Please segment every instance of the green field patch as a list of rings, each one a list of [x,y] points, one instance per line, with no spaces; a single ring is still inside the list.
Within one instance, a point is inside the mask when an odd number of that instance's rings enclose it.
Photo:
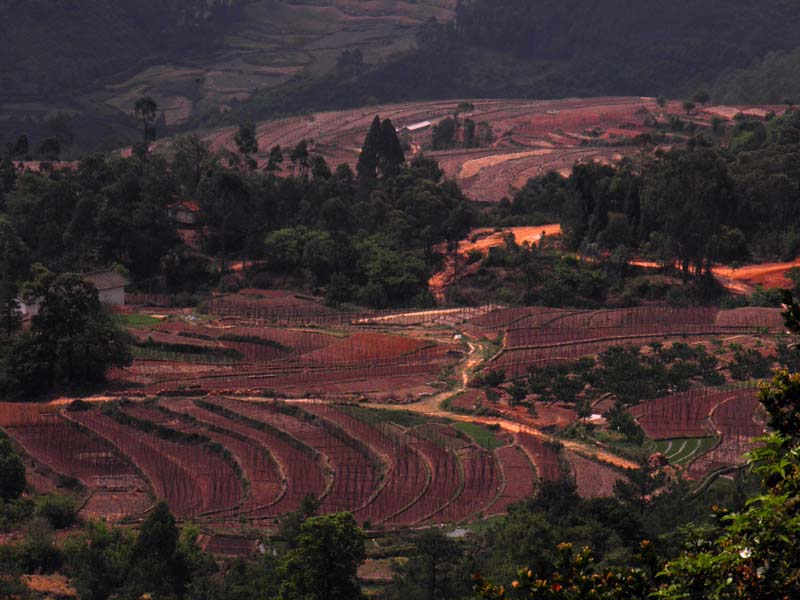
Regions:
[[[137,328],[148,328],[161,323],[164,319],[159,319],[149,315],[139,314],[118,314],[114,316],[115,320],[123,326]]]
[[[469,422],[457,422],[452,425],[458,430],[468,436],[481,446],[489,450],[493,450],[503,445],[495,436],[495,432],[480,424]]]
[[[688,464],[692,460],[710,450],[716,442],[716,437],[691,437],[689,438],[678,438],[656,441],[655,446],[657,451],[665,455],[670,463],[683,465]]]
[[[399,410],[372,408],[365,408],[360,406],[348,405],[343,407],[346,412],[359,419],[373,425],[384,422],[389,422],[404,428],[415,427],[428,423],[439,420],[426,415],[405,410]]]

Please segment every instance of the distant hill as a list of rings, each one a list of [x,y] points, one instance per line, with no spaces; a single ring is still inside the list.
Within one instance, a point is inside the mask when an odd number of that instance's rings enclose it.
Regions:
[[[140,0],[133,2],[114,0],[0,0],[0,37],[3,41],[3,50],[0,54],[0,101],[15,101],[68,96],[77,90],[96,84],[98,79],[126,71],[132,71],[157,55],[205,51],[211,47],[230,21],[236,17],[241,6],[240,0]]]
[[[151,96],[159,103],[159,135],[301,113],[393,102],[458,98],[554,98],[617,95],[684,98],[703,87],[724,103],[775,103],[795,96],[800,24],[799,0],[360,0],[0,0],[0,112],[0,146],[24,132],[35,144],[54,134],[68,121],[75,136],[71,154],[129,144],[139,131],[131,115],[132,104],[143,95]]]
[[[452,20],[426,23],[418,32],[418,49],[366,69],[357,78],[330,78],[324,82],[297,80],[295,93],[265,91],[242,108],[242,115],[264,117],[302,103],[312,109],[342,108],[362,103],[462,97],[556,98],[575,96],[626,95],[685,97],[702,87],[714,92],[717,79],[772,52],[791,52],[800,46],[800,4],[794,0],[555,0],[459,0]],[[751,92],[746,95],[747,102],[776,101],[773,83],[769,97],[760,98]],[[727,103],[739,100],[729,85],[719,87]]]

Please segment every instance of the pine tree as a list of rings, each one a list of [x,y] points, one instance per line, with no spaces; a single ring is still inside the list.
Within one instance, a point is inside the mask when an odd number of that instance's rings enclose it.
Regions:
[[[395,129],[390,119],[386,119],[381,123],[380,132],[379,167],[381,174],[384,178],[394,176],[399,173],[400,167],[405,161],[404,153]]]
[[[382,134],[380,117],[376,115],[365,139],[357,165],[357,171],[359,182],[368,182],[376,179],[380,160],[379,157],[381,149]]]

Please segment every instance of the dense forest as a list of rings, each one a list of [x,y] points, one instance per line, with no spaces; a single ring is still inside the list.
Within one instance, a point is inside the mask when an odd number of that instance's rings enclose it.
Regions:
[[[0,56],[0,101],[21,101],[26,99],[61,98],[65,100],[82,88],[97,85],[98,80],[125,72],[133,73],[155,56],[165,57],[178,53],[184,57],[209,50],[231,21],[237,18],[241,3],[234,0],[171,0],[166,2],[148,1],[130,3],[101,0],[91,0],[78,5],[72,2],[31,0],[3,0],[0,4],[0,37],[4,42],[3,52]]]

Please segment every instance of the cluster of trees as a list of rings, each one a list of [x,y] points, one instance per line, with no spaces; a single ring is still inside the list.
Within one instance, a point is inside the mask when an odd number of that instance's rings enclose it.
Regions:
[[[64,273],[57,275],[37,265],[34,280],[24,286],[24,295],[37,300],[39,304],[38,313],[32,317],[29,328],[15,335],[21,324],[15,305],[16,295],[4,298],[4,332],[0,336],[0,398],[31,398],[58,387],[68,386],[77,387],[104,382],[107,368],[114,366],[128,366],[132,360],[127,339],[101,304],[95,287],[74,273]]]
[[[494,135],[491,126],[486,122],[477,123],[469,117],[462,118],[461,113],[471,113],[474,109],[474,104],[467,102],[461,102],[458,106],[452,117],[446,117],[433,126],[431,146],[433,150],[442,150],[456,147],[471,148],[476,148],[489,145],[494,141]]]
[[[419,155],[407,163],[392,121],[375,118],[366,136],[355,173],[345,164],[332,171],[321,156],[314,154],[311,142],[303,141],[289,153],[291,168],[284,164],[284,150],[273,146],[263,173],[256,170],[218,170],[199,181],[197,196],[209,234],[204,241],[208,251],[226,256],[232,253],[266,261],[272,277],[301,283],[313,291],[324,289],[330,303],[354,302],[376,307],[431,303],[426,283],[441,257],[436,247],[442,243],[451,246],[467,234],[474,219],[474,211],[455,183],[445,180],[436,162]],[[241,135],[240,154],[254,155],[259,149],[250,136]],[[277,175],[288,170],[292,174],[283,178]]]
[[[68,576],[81,599],[88,600],[163,598],[208,600],[268,598],[274,600],[353,600],[364,598],[356,570],[365,558],[364,536],[351,514],[343,513],[320,516],[300,515],[297,528],[259,559],[240,560],[221,568],[197,546],[200,529],[188,523],[180,528],[165,502],[159,502],[153,507],[135,532],[128,528],[109,526],[101,522],[91,522],[56,545],[40,506],[48,505],[51,515],[56,504],[52,501],[40,503],[27,522],[28,533],[22,542],[0,545],[0,593],[17,598],[30,598],[31,594],[20,581],[20,573],[60,571]]]
[[[800,567],[795,547],[800,537],[797,500],[800,495],[800,422],[797,417],[800,404],[800,376],[783,371],[778,373],[772,383],[761,390],[760,399],[768,416],[768,424],[772,432],[763,445],[750,454],[749,469],[759,479],[760,489],[744,503],[741,496],[737,506],[713,505],[713,518],[704,524],[692,523],[676,538],[682,544],[676,553],[659,553],[657,538],[648,537],[641,542],[639,552],[621,565],[610,565],[588,547],[595,545],[588,542],[583,550],[576,551],[577,543],[558,546],[559,557],[543,566],[531,561],[515,574],[502,578],[510,583],[500,587],[480,579],[478,587],[481,597],[499,600],[507,598],[580,598],[589,597],[625,600],[633,598],[662,598],[667,600],[691,598],[729,599],[734,598],[790,598],[800,594],[796,575]],[[659,503],[661,498],[653,498],[645,507],[651,507]],[[683,507],[675,506],[677,516]]]
[[[735,263],[753,258],[792,259],[800,249],[800,215],[797,211],[800,173],[794,166],[800,155],[800,113],[791,110],[766,120],[738,119],[730,133],[730,144],[722,148],[703,132],[690,140],[688,147],[658,153],[640,163],[629,160],[615,166],[592,163],[575,165],[570,176],[565,178],[553,173],[531,180],[509,201],[503,201],[495,213],[498,218],[526,215],[535,220],[561,221],[569,247],[590,255],[604,252],[635,250],[666,265],[676,265],[684,275],[707,275],[716,262]]]
[[[88,155],[74,168],[54,169],[40,173],[20,172],[14,165],[10,149],[0,165],[0,225],[4,232],[0,264],[9,277],[3,281],[20,283],[28,279],[31,264],[40,263],[57,272],[82,271],[115,264],[126,268],[140,289],[174,291],[203,289],[217,281],[212,262],[183,248],[167,207],[180,198],[195,198],[199,204],[204,250],[221,259],[223,272],[228,258],[266,259],[273,273],[317,290],[331,285],[331,302],[354,301],[379,306],[428,302],[427,280],[438,259],[437,244],[454,242],[465,235],[474,219],[473,210],[454,182],[445,181],[437,163],[420,156],[407,163],[392,122],[376,118],[366,137],[356,173],[344,164],[332,170],[306,139],[290,150],[273,147],[262,171],[257,168],[258,141],[252,124],[242,126],[236,138],[238,152],[213,153],[196,135],[177,139],[165,154],[152,151],[155,108],[144,98],[136,107],[142,123],[142,140],[131,159]]]

